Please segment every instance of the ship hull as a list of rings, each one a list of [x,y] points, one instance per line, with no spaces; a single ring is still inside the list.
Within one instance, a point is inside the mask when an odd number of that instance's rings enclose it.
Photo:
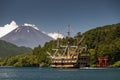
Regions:
[[[79,68],[80,66],[80,64],[79,64],[77,59],[52,59],[51,67],[56,68]]]

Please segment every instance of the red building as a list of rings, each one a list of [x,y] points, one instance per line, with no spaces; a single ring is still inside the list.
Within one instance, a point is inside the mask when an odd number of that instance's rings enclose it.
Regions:
[[[108,67],[108,58],[106,57],[98,57],[98,60],[97,67]]]

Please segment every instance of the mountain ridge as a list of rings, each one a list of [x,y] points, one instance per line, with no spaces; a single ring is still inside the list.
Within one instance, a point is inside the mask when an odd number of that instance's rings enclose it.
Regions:
[[[25,53],[30,52],[31,54],[32,50],[33,49],[26,47],[22,47],[24,46],[19,47],[11,43],[7,42],[3,40],[0,40],[0,58],[3,57],[11,56]]]

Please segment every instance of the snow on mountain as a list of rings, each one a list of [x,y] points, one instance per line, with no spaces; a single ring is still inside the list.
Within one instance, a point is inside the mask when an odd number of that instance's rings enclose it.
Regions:
[[[28,26],[33,28],[37,30],[39,30],[38,27],[37,27],[33,24],[24,23],[23,27],[24,26]]]
[[[7,24],[2,27],[0,27],[0,38],[4,36],[18,27],[18,26],[15,21],[13,21],[9,24]]]

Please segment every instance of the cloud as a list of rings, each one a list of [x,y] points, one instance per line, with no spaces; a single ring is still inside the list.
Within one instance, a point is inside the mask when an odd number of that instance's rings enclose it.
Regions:
[[[55,33],[48,33],[49,36],[55,39],[59,38],[63,38],[64,36],[62,34],[54,32]]]
[[[2,27],[0,27],[0,38],[4,36],[18,27],[18,26],[15,21],[13,21],[9,24],[7,24]]]

